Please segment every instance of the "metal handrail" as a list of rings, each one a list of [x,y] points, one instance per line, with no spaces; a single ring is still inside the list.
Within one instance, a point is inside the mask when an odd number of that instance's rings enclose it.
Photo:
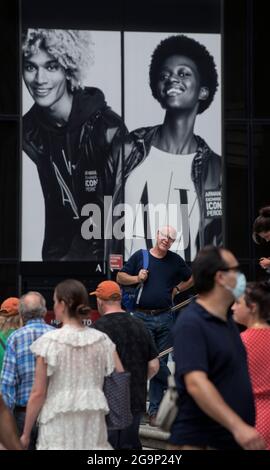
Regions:
[[[158,359],[172,352],[173,351],[173,347],[171,347],[159,353],[159,355],[157,357]]]
[[[172,307],[171,310],[173,312],[179,310],[190,303],[192,301],[198,296],[196,294],[188,299]],[[172,352],[173,351],[173,347],[170,347],[163,351],[161,351],[157,357],[160,358]]]
[[[197,295],[195,295],[178,304],[172,307],[171,309],[172,313],[174,311],[180,310],[183,307],[187,305],[196,298],[197,298]]]

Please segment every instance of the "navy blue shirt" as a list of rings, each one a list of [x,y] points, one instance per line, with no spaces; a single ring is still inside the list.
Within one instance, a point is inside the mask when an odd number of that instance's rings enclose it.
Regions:
[[[253,395],[248,370],[246,352],[237,328],[231,316],[225,321],[208,313],[204,308],[194,301],[180,315],[173,330],[174,338],[174,357],[176,365],[176,381],[179,393],[179,411],[171,431],[170,442],[174,444],[207,445],[219,449],[231,449],[239,447],[230,432],[213,420],[200,409],[192,398],[187,392],[183,377],[186,373],[194,371],[204,371],[215,386],[227,404],[247,423],[254,426],[255,422],[255,411]]]
[[[139,307],[142,308],[149,309],[170,308],[172,304],[172,291],[174,287],[182,281],[185,281],[189,279],[191,275],[191,271],[190,269],[182,258],[174,252],[168,251],[165,257],[161,258],[156,258],[149,253],[148,280],[145,281],[143,290],[140,298]],[[138,249],[130,258],[124,266],[121,271],[134,276],[138,274],[143,265],[143,258],[142,251]]]

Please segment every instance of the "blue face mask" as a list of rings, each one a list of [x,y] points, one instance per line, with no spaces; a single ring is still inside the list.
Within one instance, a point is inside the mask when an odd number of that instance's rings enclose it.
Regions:
[[[241,297],[244,293],[246,288],[246,278],[244,274],[239,272],[237,274],[237,278],[235,287],[233,288],[232,288],[228,286],[226,288],[230,290],[236,300]]]

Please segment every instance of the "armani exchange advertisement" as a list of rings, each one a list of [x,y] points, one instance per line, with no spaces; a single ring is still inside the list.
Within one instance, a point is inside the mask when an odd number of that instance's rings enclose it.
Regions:
[[[222,77],[221,70],[221,36],[217,34],[199,34],[175,32],[142,32],[94,31],[63,29],[28,29],[23,32],[23,144],[22,207],[22,261],[106,261],[109,254],[122,254],[126,260],[139,248],[151,248],[154,244],[158,228],[169,224],[177,230],[177,238],[171,249],[179,254],[187,261],[192,261],[199,248],[209,243],[220,244],[222,211],[221,194],[221,151],[222,147],[221,100]]]

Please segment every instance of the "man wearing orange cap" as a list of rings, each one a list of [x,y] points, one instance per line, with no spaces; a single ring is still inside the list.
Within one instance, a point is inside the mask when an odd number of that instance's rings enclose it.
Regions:
[[[8,316],[17,315],[18,313],[19,299],[16,297],[8,297],[2,304],[0,310],[0,314],[3,315]]]
[[[109,431],[108,436],[109,441],[115,449],[140,449],[142,448],[139,438],[139,427],[142,414],[145,412],[147,385],[147,379],[152,377],[159,371],[159,362],[157,358],[158,354],[150,334],[142,322],[123,310],[121,307],[121,294],[119,285],[113,281],[103,281],[98,285],[96,290],[89,295],[96,295],[98,310],[102,317],[94,323],[93,327],[107,334],[116,345],[117,351],[125,369],[131,373],[131,381],[130,385],[131,399],[131,409],[133,416],[132,424],[124,430],[114,431]]]

